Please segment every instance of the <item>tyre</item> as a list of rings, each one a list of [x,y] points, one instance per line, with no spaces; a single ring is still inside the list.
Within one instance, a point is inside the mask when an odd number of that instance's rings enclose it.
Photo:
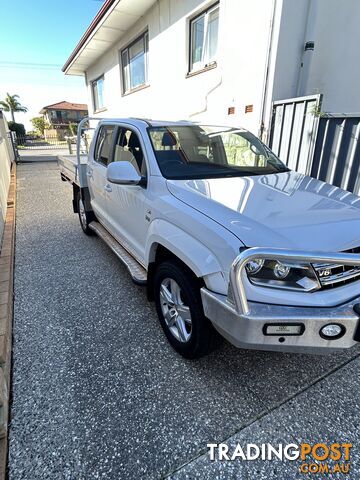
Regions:
[[[167,338],[174,349],[185,358],[193,359],[198,358],[210,352],[217,343],[218,335],[209,320],[205,317],[202,306],[199,281],[190,271],[179,262],[171,260],[166,260],[157,267],[154,276],[154,295],[158,317]]]
[[[89,223],[95,219],[94,214],[91,212],[85,211],[85,207],[79,191],[77,198],[78,213],[81,227],[83,231],[86,235],[94,235],[94,233],[89,227]]]

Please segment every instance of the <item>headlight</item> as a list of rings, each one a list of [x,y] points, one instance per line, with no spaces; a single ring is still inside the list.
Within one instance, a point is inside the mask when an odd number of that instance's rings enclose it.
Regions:
[[[317,290],[321,288],[320,284],[313,268],[310,264],[294,264],[282,262],[274,260],[256,259],[247,263],[245,268],[249,279],[254,285],[291,290],[304,291],[308,292]]]
[[[253,259],[246,264],[246,269],[248,273],[249,274],[254,275],[260,271],[264,264],[265,260],[263,259]]]
[[[290,266],[284,264],[280,262],[276,262],[273,271],[274,269],[274,274],[276,278],[282,280],[289,276],[291,270]]]

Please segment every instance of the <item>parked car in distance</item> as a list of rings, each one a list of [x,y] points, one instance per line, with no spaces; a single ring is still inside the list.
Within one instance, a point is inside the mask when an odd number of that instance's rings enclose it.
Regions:
[[[316,353],[325,353],[351,347],[360,341],[360,198],[341,189],[288,169],[259,139],[245,129],[181,122],[168,122],[127,118],[99,120],[88,155],[59,157],[60,176],[73,185],[73,209],[79,216],[81,226],[86,235],[96,234],[103,239],[127,267],[135,283],[146,285],[148,298],[154,300],[161,325],[171,345],[184,357],[195,358],[207,353],[214,347],[219,333],[237,347],[268,350]],[[78,131],[78,146],[81,135],[81,124]]]

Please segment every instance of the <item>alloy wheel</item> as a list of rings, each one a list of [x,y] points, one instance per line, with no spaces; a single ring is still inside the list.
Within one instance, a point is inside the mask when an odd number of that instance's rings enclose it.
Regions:
[[[177,340],[184,343],[188,341],[191,335],[192,329],[192,321],[189,307],[184,303],[180,286],[178,284],[174,279],[166,278],[161,282],[160,289],[160,300],[162,312],[168,329]]]

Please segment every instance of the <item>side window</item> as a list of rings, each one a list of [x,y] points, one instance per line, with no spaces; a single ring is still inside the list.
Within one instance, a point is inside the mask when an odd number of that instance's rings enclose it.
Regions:
[[[104,76],[102,76],[97,79],[91,82],[92,89],[93,103],[94,110],[95,112],[99,111],[104,108]]]
[[[216,61],[217,57],[218,43],[219,17],[219,6],[218,4],[209,8],[190,21],[190,60],[189,71],[191,72],[205,68],[212,63]]]
[[[140,142],[137,134],[129,129],[124,128],[120,128],[118,132],[118,137],[115,146],[114,158],[113,161],[127,161],[131,163],[135,168],[139,175],[146,177],[146,164]]]
[[[146,32],[127,47],[121,51],[122,67],[123,93],[129,92],[140,86],[147,84],[148,78],[147,68],[148,46],[148,32]]]
[[[110,158],[111,154],[112,138],[115,126],[111,125],[105,125],[100,128],[97,139],[96,144],[94,157],[95,161],[105,166],[109,163]]]

